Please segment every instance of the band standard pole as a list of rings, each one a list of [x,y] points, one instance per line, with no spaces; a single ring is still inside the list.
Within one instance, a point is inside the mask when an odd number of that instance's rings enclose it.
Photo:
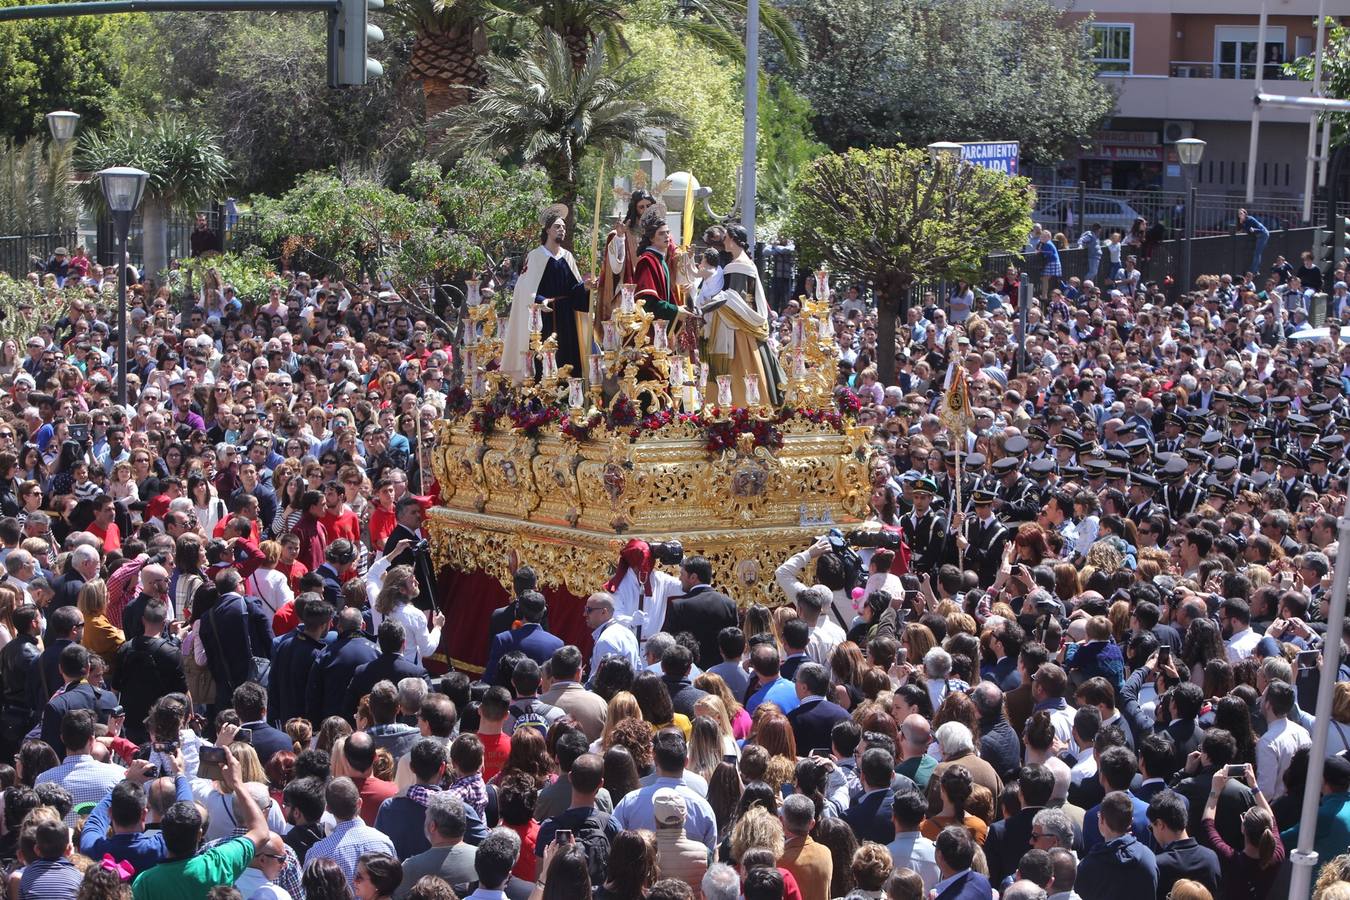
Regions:
[[[1292,900],[1307,900],[1319,858],[1314,848],[1329,730],[1332,717],[1332,702],[1338,674],[1347,595],[1347,585],[1350,580],[1350,553],[1340,552],[1336,557],[1326,635],[1315,710],[1315,718],[1299,826],[1298,847],[1289,855],[1293,866],[1288,897]],[[1346,505],[1338,524],[1338,546],[1350,549],[1350,504]]]
[[[746,41],[746,57],[741,204],[741,222],[748,232],[751,258],[754,258],[756,245],[755,228],[758,78],[760,14],[758,0],[749,0],[747,12]]]

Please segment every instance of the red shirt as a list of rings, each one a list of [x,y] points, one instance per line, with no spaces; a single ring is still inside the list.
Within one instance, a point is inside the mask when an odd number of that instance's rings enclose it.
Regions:
[[[370,543],[371,550],[377,553],[382,552],[389,536],[397,525],[396,515],[393,509],[384,512],[377,504],[372,510],[369,521]]]
[[[484,758],[483,775],[484,781],[489,781],[499,773],[504,766],[510,751],[511,742],[509,735],[503,734],[492,735],[479,733],[479,737],[484,746]]]
[[[358,517],[350,508],[344,505],[341,512],[335,515],[326,514],[319,519],[324,527],[329,543],[343,537],[355,544],[360,544],[360,525]]]
[[[223,538],[226,525],[237,516],[230,516],[222,517],[213,528],[213,537],[218,538]],[[257,520],[245,520],[250,522],[250,533],[249,538],[255,546],[260,543],[261,537],[259,525]]]
[[[361,800],[360,814],[363,821],[373,827],[381,802],[394,796],[399,792],[395,783],[376,778],[372,775],[358,782],[359,793]]]
[[[291,563],[288,568],[283,562],[278,564],[277,569],[287,575],[289,585],[293,591],[298,591],[300,586],[299,582],[302,577],[309,572],[308,567],[296,560]]]
[[[102,549],[104,553],[121,550],[120,537],[120,532],[115,522],[109,524],[106,529],[102,529],[96,522],[90,524],[86,530],[101,540],[103,545]]]
[[[305,512],[292,530],[300,538],[300,545],[296,559],[312,571],[325,562],[324,552],[329,542],[327,532],[321,520],[312,517],[309,513]]]
[[[521,851],[516,863],[512,870],[512,874],[521,879],[532,882],[536,879],[537,865],[538,861],[535,855],[535,851],[540,827],[540,823],[532,819],[523,826],[507,825],[518,834],[521,840]]]
[[[295,609],[294,600],[284,604],[277,610],[272,621],[273,632],[276,637],[280,637],[298,627],[299,619]]]

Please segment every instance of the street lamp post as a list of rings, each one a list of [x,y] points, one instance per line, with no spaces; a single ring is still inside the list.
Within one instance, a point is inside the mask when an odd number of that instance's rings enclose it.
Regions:
[[[74,137],[80,118],[79,114],[69,111],[52,111],[45,116],[52,138],[59,143],[64,144]]]
[[[128,357],[126,274],[127,242],[132,215],[140,204],[150,174],[139,169],[128,167],[112,167],[98,172],[104,196],[113,216],[118,240],[118,374],[117,378],[118,402],[124,408],[128,405],[127,370]]]
[[[936,166],[943,160],[954,161],[960,159],[963,145],[953,142],[939,141],[927,145],[931,163]]]
[[[1186,293],[1192,288],[1192,247],[1194,235],[1194,216],[1195,196],[1194,175],[1202,159],[1206,146],[1206,141],[1193,138],[1187,138],[1176,141],[1176,149],[1185,176],[1186,190],[1184,213],[1185,218],[1181,293]]]

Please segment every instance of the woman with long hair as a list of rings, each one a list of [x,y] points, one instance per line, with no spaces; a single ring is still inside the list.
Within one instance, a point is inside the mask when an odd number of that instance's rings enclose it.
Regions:
[[[574,842],[563,844],[555,841],[549,844],[544,851],[540,876],[531,895],[531,900],[576,900],[592,897],[592,886],[586,847]]]
[[[1237,753],[1232,762],[1255,765],[1256,736],[1252,724],[1252,708],[1238,695],[1224,695],[1219,698],[1214,708],[1214,723],[1213,727],[1226,730],[1232,734],[1237,746]]]
[[[818,821],[814,837],[816,841],[829,849],[833,863],[829,897],[844,898],[854,889],[851,861],[859,848],[859,842],[852,828],[843,819],[831,818]]]
[[[545,737],[537,728],[522,728],[513,733],[507,757],[500,772],[489,782],[495,785],[500,784],[503,778],[512,773],[522,774],[533,779],[537,787],[541,788],[552,782],[556,777],[556,764],[548,752]]]
[[[277,568],[283,556],[283,546],[276,541],[268,540],[258,545],[263,558],[258,567],[245,582],[246,593],[261,599],[269,614],[274,615],[286,604],[293,602],[294,598],[287,575]]]
[[[865,695],[859,686],[862,674],[868,666],[866,657],[859,645],[851,641],[845,641],[834,648],[830,656],[830,668],[833,684],[834,702],[848,711],[865,699]]]
[[[607,706],[606,720],[601,735],[591,746],[591,752],[602,753],[609,749],[614,743],[613,735],[615,730],[621,722],[630,719],[642,720],[642,712],[635,697],[630,692],[620,691],[612,696]]]
[[[694,715],[711,719],[717,727],[721,742],[720,759],[735,760],[739,755],[740,749],[722,699],[715,695],[710,694],[698,699],[694,706]]]
[[[398,859],[386,853],[363,853],[359,858],[352,879],[352,886],[357,900],[390,900],[402,881],[402,865]]]
[[[719,842],[728,836],[738,803],[742,795],[743,786],[735,764],[727,761],[721,761],[708,778],[707,800],[712,808],[717,822]]]
[[[604,752],[602,760],[603,782],[610,795],[612,803],[617,804],[624,796],[641,788],[638,770],[631,753],[627,747],[620,745],[614,745]]]
[[[227,514],[225,502],[214,495],[213,487],[209,479],[201,475],[190,475],[187,481],[187,493],[192,502],[197,521],[205,535],[212,535],[216,526]]]
[[[1181,653],[1181,661],[1186,665],[1186,671],[1178,671],[1184,678],[1198,685],[1203,685],[1205,666],[1213,659],[1227,659],[1227,650],[1217,623],[1212,619],[1200,617],[1191,621],[1184,636]]]
[[[642,711],[643,717],[655,732],[670,726],[678,727],[688,740],[691,730],[691,724],[687,716],[675,712],[669,691],[659,675],[654,672],[647,671],[638,675],[634,682],[632,692]]]
[[[19,783],[28,787],[33,787],[38,776],[60,764],[60,759],[53,748],[43,740],[24,740],[15,759],[15,772]]]
[[[713,771],[724,760],[722,736],[718,723],[709,716],[696,715],[693,720],[691,738],[688,744],[686,768],[696,773],[706,781],[711,775]]]
[[[657,200],[652,193],[643,188],[638,188],[631,193],[623,219],[605,237],[605,265],[602,271],[602,282],[594,311],[595,321],[600,322],[608,321],[619,298],[621,285],[634,282],[634,270],[639,251],[639,226],[643,216]]]
[[[87,582],[80,588],[77,598],[77,606],[86,621],[80,643],[91,652],[97,654],[110,664],[117,650],[126,640],[124,632],[113,624],[106,615],[108,599],[107,583],[100,577]]]
[[[350,735],[353,731],[351,724],[342,716],[331,716],[323,720],[315,737],[315,749],[331,754],[336,742]]]
[[[1018,527],[1014,540],[1015,555],[1014,561],[1030,567],[1038,566],[1051,554],[1044,530],[1040,525],[1034,522],[1024,522]]]
[[[1213,775],[1213,783],[1202,814],[1202,829],[1211,847],[1219,857],[1221,870],[1221,893],[1224,900],[1245,900],[1267,896],[1285,858],[1285,848],[1281,842],[1274,815],[1264,794],[1258,790],[1254,794],[1256,805],[1243,812],[1241,819],[1243,847],[1234,848],[1224,841],[1215,824],[1219,796],[1231,777],[1222,771]],[[1244,774],[1236,780],[1249,786],[1257,784],[1251,764],[1246,764]]]
[[[752,723],[750,715],[735,697],[724,679],[715,673],[705,672],[694,679],[693,685],[703,691],[720,699],[731,727],[731,731],[736,740],[740,740],[748,736]]]
[[[595,900],[643,900],[648,889],[655,881],[659,872],[657,864],[657,848],[654,834],[649,831],[626,830],[620,832],[611,843],[608,878],[594,893]],[[564,898],[560,900],[584,900],[584,896]]]

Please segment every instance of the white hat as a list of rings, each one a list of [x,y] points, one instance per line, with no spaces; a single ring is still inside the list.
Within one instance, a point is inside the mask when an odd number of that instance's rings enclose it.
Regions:
[[[684,822],[687,814],[687,808],[684,798],[673,789],[664,787],[653,793],[653,815],[657,824],[679,824]]]

